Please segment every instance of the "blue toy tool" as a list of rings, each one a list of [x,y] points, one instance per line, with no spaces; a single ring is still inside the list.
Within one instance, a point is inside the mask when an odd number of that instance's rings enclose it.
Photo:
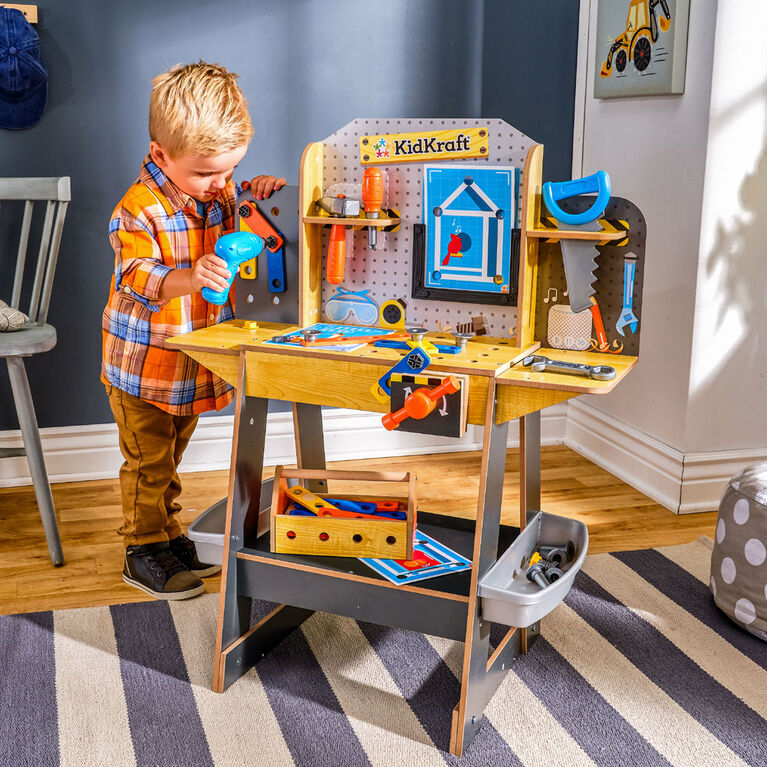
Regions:
[[[402,350],[407,350],[411,348],[405,341],[382,340],[374,342],[374,347]],[[434,344],[434,346],[440,354],[457,354],[462,351],[461,347],[457,345],[450,345]]]
[[[356,512],[367,514],[371,514],[386,519],[406,520],[407,516],[406,511],[380,511],[376,510],[376,504],[371,502],[352,501],[343,499],[326,498],[325,500],[343,511]],[[308,516],[315,517],[315,513],[297,504],[287,507],[286,514],[292,516]]]
[[[379,379],[378,384],[372,387],[372,392],[379,401],[385,402],[391,395],[390,378],[393,373],[401,373],[418,374],[428,367],[431,363],[431,357],[421,348],[417,347],[413,349]],[[385,392],[384,396],[379,392]]]
[[[229,287],[223,291],[215,291],[207,287],[203,287],[201,292],[204,299],[210,303],[217,305],[223,305],[227,300],[234,277],[241,264],[259,255],[264,247],[264,239],[250,232],[239,231],[223,235],[217,239],[215,246],[215,254],[224,260],[231,275],[228,281]]]
[[[385,518],[404,520],[407,516],[405,511],[385,511],[377,510],[376,504],[371,502],[357,501],[342,499],[327,498],[326,500],[330,503],[345,511],[356,511],[361,513],[372,514]]]
[[[350,291],[338,286],[335,294],[330,297],[326,303],[325,310],[327,317],[332,321],[338,323],[344,322],[352,313],[361,325],[371,326],[376,324],[378,317],[378,305],[368,294],[368,289],[357,291]]]
[[[596,220],[604,213],[611,196],[611,188],[609,176],[605,171],[599,171],[591,175],[578,179],[561,182],[544,182],[542,189],[542,195],[544,203],[551,214],[560,222],[573,226],[581,225]],[[558,205],[558,201],[583,194],[596,194],[597,196],[593,204],[585,211],[576,214],[566,212]]]

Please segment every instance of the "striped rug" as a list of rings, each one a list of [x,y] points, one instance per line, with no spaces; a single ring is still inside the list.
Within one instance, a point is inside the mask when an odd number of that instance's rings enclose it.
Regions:
[[[704,539],[682,546],[589,557],[566,601],[543,624],[543,634],[528,656],[518,661],[486,710],[486,722],[461,760],[447,754],[451,710],[458,698],[462,644],[318,613],[222,696],[210,691],[217,603],[215,594],[176,604],[149,603],[0,617],[0,766],[33,765],[188,767],[250,765],[321,767],[468,765],[482,766],[670,765],[767,766],[767,644],[739,629],[715,608],[707,586],[712,541]]]

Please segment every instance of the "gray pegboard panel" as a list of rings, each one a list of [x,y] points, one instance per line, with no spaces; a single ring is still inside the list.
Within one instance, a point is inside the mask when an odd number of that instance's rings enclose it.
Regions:
[[[627,221],[629,225],[628,242],[625,246],[608,245],[596,247],[600,255],[596,258],[597,267],[595,271],[596,281],[593,285],[596,291],[595,298],[599,306],[607,339],[610,344],[617,340],[623,344],[622,354],[638,356],[642,324],[642,294],[645,256],[646,226],[643,214],[632,202],[623,198],[612,197],[602,218]],[[559,305],[569,300],[563,294],[566,289],[564,270],[559,242],[548,243],[541,242],[539,249],[536,303],[535,338],[548,347],[548,316],[556,290]],[[624,337],[617,332],[616,327],[623,305],[624,273],[624,255],[632,253],[637,257],[635,267],[633,301],[633,310],[639,321],[636,333],[631,334],[630,329],[624,329]],[[562,208],[569,212],[581,212],[592,204],[593,196],[561,201]]]
[[[299,187],[285,186],[272,194],[268,200],[257,202],[259,209],[266,219],[284,238],[283,248],[285,264],[285,292],[273,293],[269,291],[267,259],[265,252],[258,258],[257,279],[242,279],[238,272],[235,279],[236,318],[241,319],[294,324],[298,322],[298,305],[299,223],[301,215],[299,208]],[[237,201],[252,200],[252,193],[248,191],[241,194]]]
[[[369,250],[367,229],[347,233],[346,274],[341,286],[349,290],[368,289],[371,297],[380,305],[388,299],[403,298],[407,305],[407,324],[424,326],[431,330],[437,330],[437,323],[454,327],[480,314],[484,315],[489,335],[507,337],[515,325],[516,308],[481,304],[460,303],[412,298],[412,224],[422,222],[422,189],[423,165],[441,161],[431,159],[426,162],[403,162],[377,165],[388,175],[388,188],[384,207],[400,211],[402,224],[398,232],[379,232],[376,250]],[[536,142],[504,121],[496,119],[366,119],[360,118],[348,124],[324,140],[323,169],[323,189],[337,183],[361,183],[364,169],[359,160],[359,137],[363,135],[416,132],[457,128],[487,127],[489,132],[489,158],[460,158],[450,162],[511,165],[519,169],[520,195],[518,201],[517,222],[520,216],[522,175],[528,151]],[[324,304],[336,289],[325,280],[325,263],[329,234],[327,227],[323,233],[323,267],[322,315],[325,320]]]

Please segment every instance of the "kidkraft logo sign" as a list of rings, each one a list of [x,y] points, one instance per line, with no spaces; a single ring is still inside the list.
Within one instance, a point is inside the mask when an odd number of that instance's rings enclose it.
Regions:
[[[489,152],[488,129],[484,127],[397,134],[369,135],[360,137],[360,160],[363,165],[379,163],[388,163],[474,157],[487,157]]]

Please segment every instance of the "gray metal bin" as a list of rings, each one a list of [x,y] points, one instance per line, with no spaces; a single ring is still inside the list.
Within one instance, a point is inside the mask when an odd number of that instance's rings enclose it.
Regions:
[[[223,558],[227,500],[223,498],[211,506],[193,521],[188,528],[187,535],[190,540],[194,541],[200,561],[211,564],[223,564]],[[262,482],[260,500],[260,512],[270,509],[274,479],[270,478]]]
[[[580,569],[588,549],[588,531],[585,525],[579,521],[538,511],[514,542],[480,580],[478,593],[481,599],[481,611],[483,618],[492,622],[523,628],[536,623],[555,608],[564,598],[570,589],[576,574]],[[575,550],[572,561],[563,566],[563,576],[543,589],[526,578],[526,570],[531,557],[539,545],[559,545],[569,541],[574,542]]]

